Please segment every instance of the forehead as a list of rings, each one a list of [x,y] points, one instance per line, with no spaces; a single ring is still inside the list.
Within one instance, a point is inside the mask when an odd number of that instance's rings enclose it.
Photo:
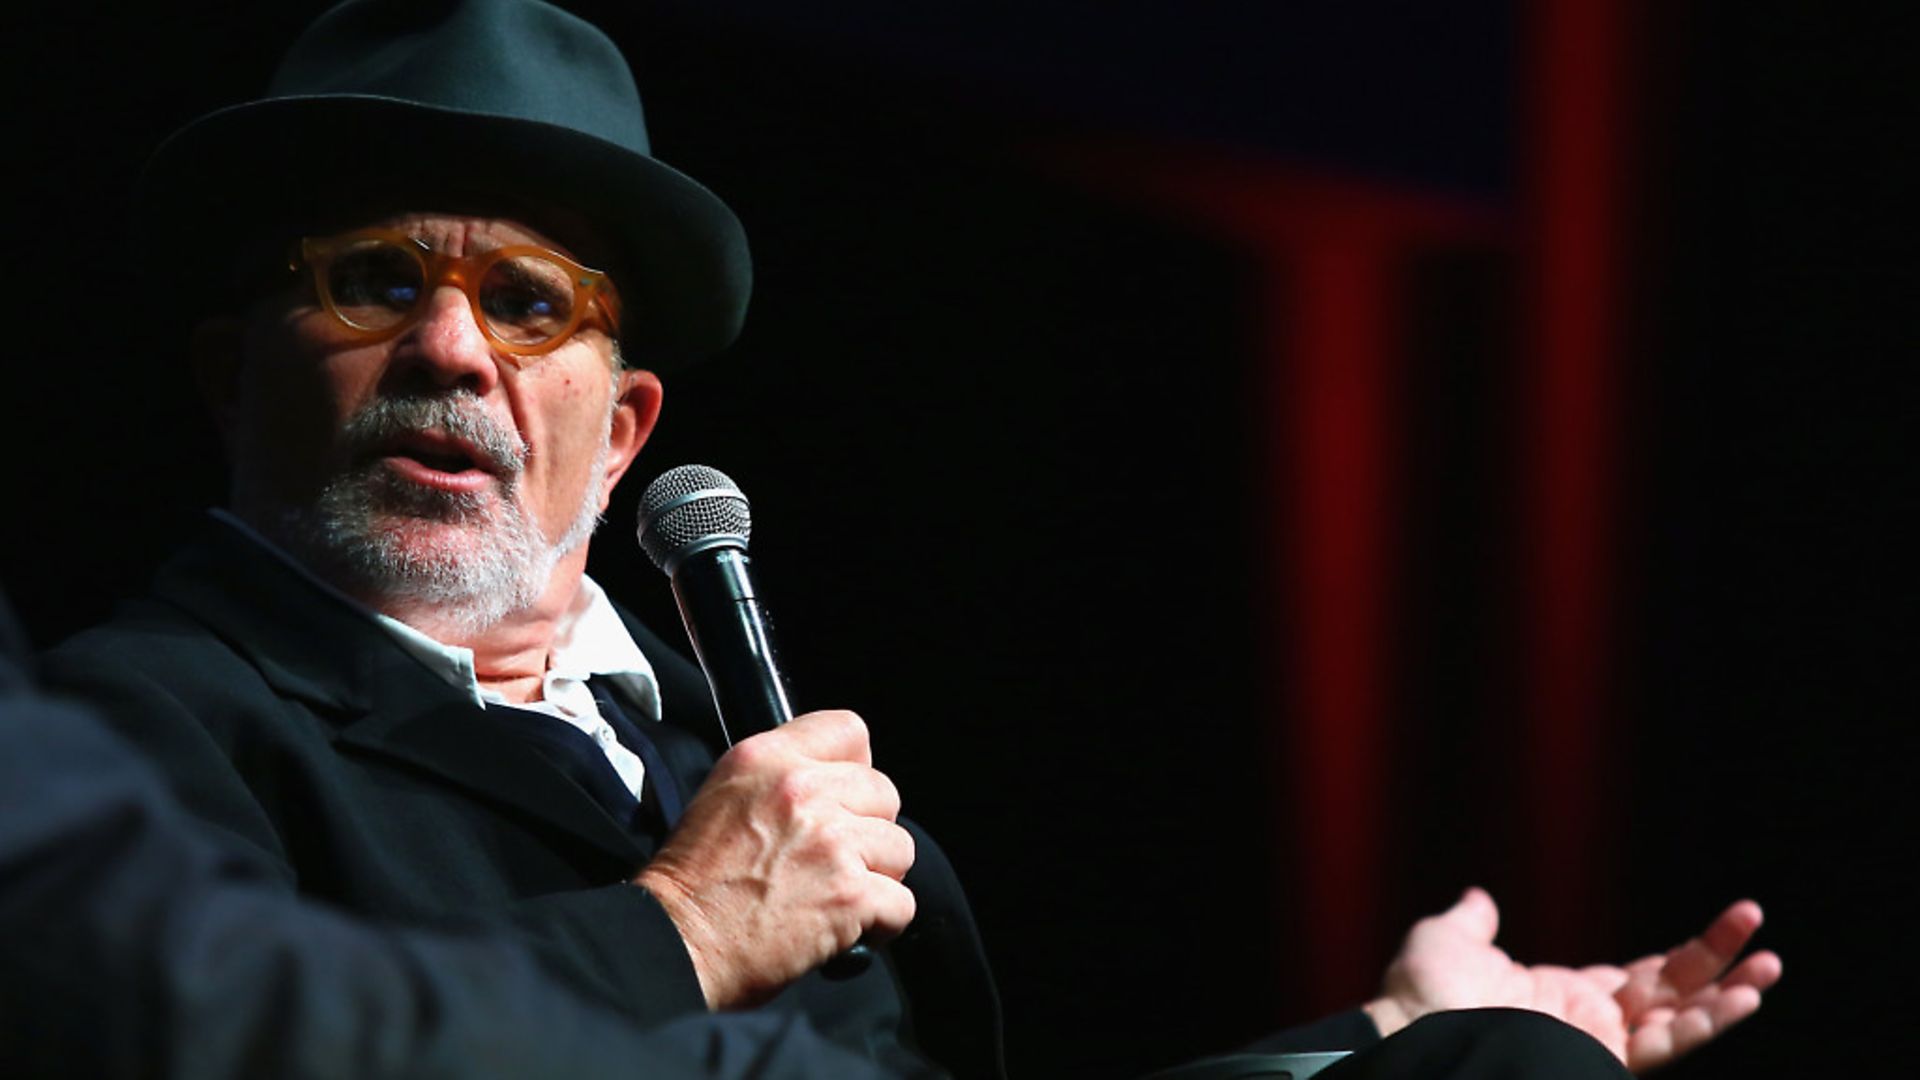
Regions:
[[[611,273],[611,244],[586,216],[556,202],[538,201],[489,193],[421,191],[410,196],[350,195],[331,212],[308,224],[298,235],[334,235],[362,228],[393,228],[419,237],[435,249],[452,254],[469,254],[517,244],[535,244],[560,252],[586,266]]]
[[[577,258],[572,249],[552,235],[516,218],[423,211],[414,211],[360,219],[342,231],[370,228],[398,231],[426,243],[431,249],[452,255],[475,254],[509,246],[537,245]]]

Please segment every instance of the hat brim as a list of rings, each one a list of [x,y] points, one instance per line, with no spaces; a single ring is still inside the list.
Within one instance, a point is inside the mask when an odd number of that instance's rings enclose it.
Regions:
[[[213,112],[173,135],[151,158],[134,192],[134,224],[144,263],[176,281],[182,273],[215,274],[232,265],[233,250],[220,250],[219,239],[279,223],[323,221],[341,212],[344,195],[376,192],[424,211],[445,192],[486,190],[533,205],[561,207],[591,226],[623,296],[622,341],[642,352],[631,359],[657,370],[672,370],[724,348],[739,334],[751,289],[751,263],[743,228],[731,210],[704,186],[657,160],[579,131],[527,119],[453,109],[370,95],[320,95],[266,99]]]

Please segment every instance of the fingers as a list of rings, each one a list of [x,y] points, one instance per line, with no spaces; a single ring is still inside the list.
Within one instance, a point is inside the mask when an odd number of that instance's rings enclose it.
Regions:
[[[1761,1007],[1762,993],[1752,986],[1738,986],[1729,988],[1713,995],[1710,1001],[1684,1011],[1683,1017],[1691,1013],[1704,1012],[1709,1022],[1705,1029],[1705,1037],[1693,1042],[1678,1040],[1679,1052],[1683,1053],[1751,1016]]]
[[[809,713],[785,725],[745,739],[722,756],[715,769],[715,777],[777,776],[776,798],[793,809],[819,799],[837,803],[854,813],[893,820],[900,811],[899,791],[886,776],[872,768],[866,726],[855,713],[840,710]]]
[[[807,763],[802,767],[790,768],[779,776],[775,790],[777,799],[792,811],[816,804],[836,805],[856,815],[892,821],[898,816],[902,802],[897,788],[887,776],[869,767],[849,762]]]
[[[1610,997],[1614,995],[1625,986],[1631,976],[1629,970],[1609,965],[1593,965],[1578,970],[1578,975],[1589,984]]]
[[[860,716],[848,710],[824,710],[805,714],[778,728],[753,738],[757,739],[776,735],[790,743],[798,753],[820,760],[849,761],[871,766],[872,761],[868,728]]]
[[[1668,977],[1678,986],[1689,984],[1704,986],[1719,974],[1753,939],[1753,933],[1761,927],[1761,905],[1748,899],[1735,901],[1696,938],[1667,957]]]
[[[1732,904],[1699,936],[1684,943],[1669,953],[1662,968],[1662,978],[1676,996],[1684,998],[1714,982],[1745,946],[1762,923],[1762,914],[1758,905],[1749,899]]]
[[[1637,1073],[1661,1067],[1703,1045],[1756,1012],[1761,1004],[1761,992],[1750,984],[1725,989],[1713,988],[1703,992],[1681,1009],[1653,1009],[1628,1038],[1627,1067]]]
[[[1631,1072],[1640,1073],[1666,1065],[1678,1055],[1675,1044],[1671,1013],[1667,1012],[1655,1022],[1642,1027],[1630,1034],[1627,1042],[1626,1063]]]
[[[839,912],[833,921],[838,948],[848,947],[864,936],[883,941],[903,931],[917,911],[914,896],[901,882],[913,863],[915,852],[911,834],[893,823],[875,819],[850,817],[823,833],[819,839],[821,864],[831,866],[821,884],[824,905]]]
[[[855,818],[844,824],[846,847],[857,856],[866,870],[896,882],[900,881],[911,868],[915,858],[915,847],[911,834],[898,825],[872,818]]]
[[[1395,964],[1433,963],[1437,958],[1451,957],[1464,948],[1476,953],[1489,950],[1498,930],[1498,911],[1490,895],[1478,887],[1469,887],[1450,908],[1418,920],[1409,931]]]
[[[1473,886],[1466,889],[1458,901],[1438,917],[1453,924],[1476,940],[1491,943],[1497,935],[1499,926],[1499,915],[1497,906],[1490,895],[1478,886]]]
[[[676,829],[635,882],[653,892],[681,932],[711,1008],[755,1005],[867,933],[880,940],[900,933],[915,915],[914,898],[902,883],[916,856],[912,835],[895,823],[901,798],[892,781],[872,767],[865,724],[851,712],[821,712],[742,741],[725,754],[689,804]]]
[[[1778,955],[1770,951],[1761,951],[1745,958],[1731,971],[1720,979],[1721,987],[1747,986],[1763,992],[1778,982],[1783,972],[1783,963]]]
[[[1697,940],[1711,953],[1721,958],[1723,963],[1739,953],[1763,923],[1763,912],[1755,901],[1743,899],[1732,904],[1712,922]]]
[[[917,912],[916,900],[912,891],[895,880],[883,880],[876,887],[869,907],[870,919],[864,923],[864,932],[855,935],[853,940],[864,938],[881,941],[896,937],[906,929]],[[854,941],[850,940],[845,945],[850,946]]]
[[[1749,899],[1730,904],[1701,934],[1660,957],[1644,957],[1627,967],[1628,979],[1615,996],[1632,1031],[1628,1044],[1628,1065],[1635,1073],[1659,1067],[1693,1050],[1753,1014],[1759,1008],[1763,992],[1779,981],[1784,967],[1779,957],[1770,951],[1757,952],[1729,968],[1734,958],[1745,948],[1764,920],[1759,906]]]
[[[1661,954],[1651,954],[1640,958],[1628,964],[1625,969],[1630,978],[1657,977],[1661,969],[1666,962],[1666,956]]]

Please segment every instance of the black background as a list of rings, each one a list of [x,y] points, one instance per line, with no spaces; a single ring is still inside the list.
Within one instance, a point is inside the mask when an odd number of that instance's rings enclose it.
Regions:
[[[637,472],[698,460],[730,471],[754,499],[757,553],[803,704],[854,706],[872,721],[879,758],[968,880],[1002,988],[1016,1075],[1115,1075],[1224,1047],[1303,1014],[1316,974],[1288,967],[1293,840],[1273,819],[1274,648],[1266,610],[1279,517],[1263,467],[1253,266],[1243,250],[1062,176],[1049,150],[1087,136],[1206,145],[1403,184],[1498,208],[1518,198],[1526,9],[1506,4],[1164,5],[977,4],[930,13],[846,2],[825,13],[739,2],[571,5],[611,31],[634,59],[659,153],[728,198],[754,239],[758,286],[746,336],[725,358],[669,381],[664,421]],[[1620,960],[1677,941],[1730,898],[1757,895],[1788,976],[1756,1021],[1672,1075],[1746,1077],[1901,1071],[1911,1000],[1913,622],[1899,522],[1912,508],[1914,250],[1893,225],[1898,147],[1915,128],[1902,13],[1643,4],[1635,12],[1621,488],[1609,538],[1619,615],[1609,659],[1609,891],[1593,898],[1601,957],[1541,957],[1529,912],[1508,904],[1502,942],[1523,959]],[[101,616],[221,492],[216,448],[185,379],[181,343],[151,336],[124,247],[120,200],[149,147],[192,115],[251,94],[318,3],[228,6],[202,1],[125,11],[85,3],[11,20],[10,346],[7,589],[43,644]],[[1378,948],[1354,967],[1376,972],[1403,926],[1476,880],[1503,897],[1526,893],[1517,785],[1501,772],[1517,655],[1512,554],[1516,284],[1511,259],[1483,252],[1427,260],[1407,314],[1420,342],[1404,385],[1402,590],[1396,618],[1389,884]],[[664,584],[625,538],[640,483],[628,483],[594,552],[594,573],[659,626],[674,619]]]

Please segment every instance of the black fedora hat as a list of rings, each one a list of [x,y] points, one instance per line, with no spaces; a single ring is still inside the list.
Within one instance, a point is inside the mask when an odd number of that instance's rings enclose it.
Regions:
[[[596,27],[539,0],[349,0],[323,14],[294,42],[261,99],[208,113],[170,136],[148,162],[134,193],[135,230],[146,265],[168,284],[196,274],[231,273],[240,237],[264,238],[262,230],[321,222],[357,201],[388,199],[392,209],[440,210],[435,200],[482,194],[563,213],[590,229],[595,243],[581,255],[605,261],[624,297],[622,339],[640,346],[644,365],[667,370],[727,346],[738,333],[750,294],[751,268],[744,232],[732,211],[705,187],[653,158],[636,83],[618,47]]]

